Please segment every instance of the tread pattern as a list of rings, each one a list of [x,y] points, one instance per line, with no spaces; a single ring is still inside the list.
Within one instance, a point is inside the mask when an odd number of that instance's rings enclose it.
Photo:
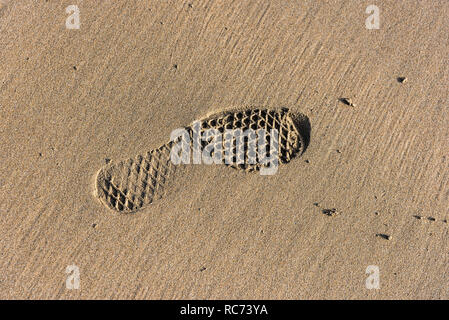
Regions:
[[[156,199],[162,197],[166,186],[175,175],[176,166],[172,162],[170,158],[170,152],[174,142],[170,142],[145,154],[116,163],[110,163],[101,168],[96,177],[96,193],[101,202],[111,209],[121,212],[130,212],[135,211],[151,203]],[[299,132],[292,115],[288,109],[277,110],[259,109],[251,109],[243,111],[227,111],[202,120],[201,125],[201,132],[210,129],[215,129],[225,135],[227,130],[266,129],[266,141],[268,147],[270,143],[270,129],[276,129],[279,135],[278,148],[278,157],[279,163],[287,163],[297,154],[302,152],[304,147],[303,138]],[[261,156],[258,152],[249,156],[248,152],[250,144],[257,143],[254,136],[236,136],[244,146],[244,152],[240,154],[241,163],[237,164],[236,158],[237,139],[234,135],[230,140],[221,141],[218,145],[214,145],[215,149],[220,151],[232,149],[232,163],[226,163],[224,157],[222,162],[234,168],[250,171],[260,170],[261,165],[259,161]],[[189,132],[192,142],[193,132],[193,127],[184,128]],[[256,157],[256,163],[249,161],[250,157]],[[202,141],[202,149],[209,143]]]
[[[222,135],[227,130],[236,130],[240,129],[243,131],[250,129],[255,130],[264,129],[267,134],[265,141],[268,148],[271,141],[270,129],[276,129],[279,135],[278,150],[278,157],[279,163],[287,163],[298,153],[302,152],[304,143],[296,127],[291,113],[286,108],[280,111],[263,109],[250,109],[245,111],[224,113],[222,117],[214,117],[204,120],[202,124],[202,131],[209,129],[217,129]],[[257,138],[249,136],[242,136],[238,137],[232,137],[232,141],[230,145],[224,145],[226,141],[223,141],[223,146],[217,146],[214,150],[224,150],[228,148],[232,148],[230,154],[234,155],[232,163],[228,166],[249,171],[259,170],[261,166],[261,156],[257,150],[253,156],[256,159],[255,164],[251,164],[249,160],[250,156],[248,152],[250,145],[257,145]],[[240,155],[243,164],[236,164],[237,160],[237,147],[238,143],[243,145],[244,153]],[[223,163],[226,164],[225,159],[223,156]]]

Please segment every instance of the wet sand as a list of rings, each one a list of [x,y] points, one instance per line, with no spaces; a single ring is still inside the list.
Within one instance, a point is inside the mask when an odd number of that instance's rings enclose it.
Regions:
[[[380,29],[368,30],[365,24],[369,2],[341,1],[164,1],[138,2],[110,1],[77,1],[80,12],[80,29],[67,29],[65,8],[73,3],[54,1],[0,1],[0,133],[2,149],[0,153],[0,298],[7,299],[162,299],[449,299],[449,227],[449,120],[448,1],[381,1],[376,4],[380,10]],[[94,195],[96,173],[109,161],[120,161],[157,148],[169,140],[171,132],[206,116],[234,107],[286,108],[306,116],[310,122],[310,142],[304,153],[283,166],[272,177],[238,170],[222,165],[192,165],[179,174],[161,198],[136,213],[122,214],[103,205]],[[379,267],[379,289],[366,289],[367,266]],[[80,289],[67,289],[67,265],[79,268]]]

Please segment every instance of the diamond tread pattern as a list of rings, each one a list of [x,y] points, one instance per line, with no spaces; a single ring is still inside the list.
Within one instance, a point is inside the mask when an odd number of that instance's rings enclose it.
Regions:
[[[121,212],[132,212],[140,209],[163,196],[165,187],[174,177],[177,166],[172,163],[170,156],[170,152],[174,142],[170,142],[145,154],[116,163],[110,163],[101,168],[96,177],[96,193],[101,202],[111,209]],[[257,144],[256,136],[237,136],[243,146],[243,153],[236,154],[237,143],[235,134],[230,140],[226,140],[227,129],[232,131],[250,129],[255,130],[264,129],[266,133],[265,141],[269,147],[271,129],[276,129],[278,133],[278,163],[288,163],[296,154],[300,154],[304,147],[303,138],[296,127],[291,113],[286,109],[279,110],[257,109],[251,109],[243,111],[229,111],[214,115],[201,121],[201,133],[210,128],[218,131],[226,137],[214,145],[215,150],[227,150],[231,147],[232,163],[227,162],[223,156],[221,162],[235,168],[250,171],[260,170],[260,161],[263,157],[259,153],[257,148],[255,154],[248,155],[249,146]],[[192,142],[194,128],[190,126],[185,128],[189,133]],[[210,142],[201,141],[202,149]],[[249,161],[255,157],[256,161]],[[236,162],[239,156],[240,162]]]

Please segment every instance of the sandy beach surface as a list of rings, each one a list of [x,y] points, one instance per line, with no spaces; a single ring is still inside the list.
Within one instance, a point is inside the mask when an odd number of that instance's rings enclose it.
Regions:
[[[9,299],[449,299],[449,36],[449,2],[445,0],[419,1],[213,1],[10,1],[0,0],[0,298]],[[95,176],[108,161],[117,162],[152,150],[168,142],[172,131],[212,114],[234,108],[285,108],[305,116],[310,123],[310,142],[304,153],[279,167],[278,173],[268,176],[237,170],[224,165],[188,165],[179,171],[160,199],[133,213],[119,213],[105,206],[95,196]],[[367,30],[367,7],[374,4],[379,8],[380,28]],[[75,4],[79,11],[79,28],[67,28],[72,13],[65,9]],[[79,271],[79,288],[72,287],[74,274]]]

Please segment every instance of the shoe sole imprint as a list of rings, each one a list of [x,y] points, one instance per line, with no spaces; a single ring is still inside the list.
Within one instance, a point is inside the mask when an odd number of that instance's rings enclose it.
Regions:
[[[177,166],[172,163],[170,156],[171,149],[175,142],[171,141],[157,148],[142,155],[116,163],[111,162],[100,169],[96,177],[95,193],[101,202],[110,209],[121,212],[133,212],[141,209],[163,195],[164,187],[173,178]],[[278,157],[279,163],[288,163],[294,157],[301,154],[305,149],[305,138],[298,121],[298,116],[284,108],[280,110],[268,109],[254,109],[227,111],[221,112],[201,120],[201,132],[210,129],[216,129],[221,133],[227,130],[265,129],[267,135],[265,141],[269,144],[272,129],[278,129]],[[222,163],[234,168],[247,171],[258,171],[262,165],[258,163],[248,162],[248,144],[256,142],[254,137],[241,137],[244,146],[243,163],[237,165],[235,155],[232,164],[226,164],[223,158]],[[236,142],[235,136],[232,141],[232,154],[236,154]],[[185,128],[192,139],[192,125]],[[224,140],[216,150],[225,150]],[[202,150],[208,142],[202,142]],[[256,155],[259,160],[258,151]]]

